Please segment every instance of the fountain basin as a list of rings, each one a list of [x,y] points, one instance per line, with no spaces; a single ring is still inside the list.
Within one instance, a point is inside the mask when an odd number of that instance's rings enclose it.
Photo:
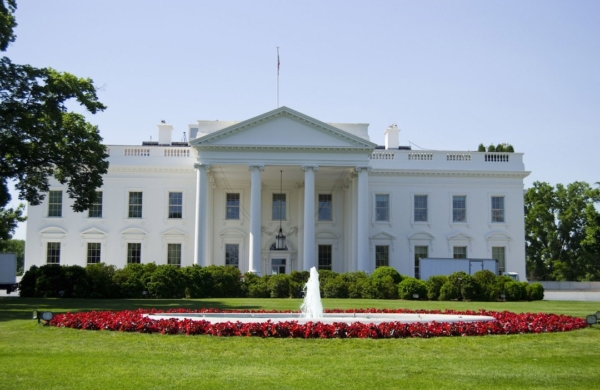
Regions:
[[[172,319],[202,321],[207,321],[213,324],[218,323],[235,322],[246,323],[262,323],[270,321],[274,323],[295,321],[300,324],[304,324],[310,322],[318,322],[326,324],[341,323],[351,324],[356,322],[377,324],[389,322],[410,323],[428,323],[432,322],[443,323],[472,322],[480,322],[495,321],[495,317],[476,315],[421,314],[415,313],[398,314],[384,313],[328,313],[322,314],[322,317],[312,318],[308,318],[302,313],[166,313],[162,314],[150,314],[145,316],[153,320]]]

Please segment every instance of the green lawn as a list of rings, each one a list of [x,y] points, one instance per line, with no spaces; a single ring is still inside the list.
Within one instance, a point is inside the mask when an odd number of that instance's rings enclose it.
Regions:
[[[60,329],[38,325],[31,317],[33,309],[51,310],[57,312],[89,310],[117,310],[144,307],[166,308],[173,307],[199,308],[203,307],[265,309],[298,309],[301,301],[291,299],[138,300],[89,300],[0,298],[0,388],[5,389],[73,389],[80,389],[249,388],[323,389],[380,388],[558,388],[597,388],[600,383],[600,326],[572,332],[551,334],[395,340],[339,339],[310,340],[296,339],[222,338],[206,336],[174,336]],[[353,308],[470,309],[507,310],[517,312],[549,312],[583,316],[600,310],[600,302],[572,302],[546,301],[510,303],[482,303],[386,301],[380,300],[326,300],[325,308]]]

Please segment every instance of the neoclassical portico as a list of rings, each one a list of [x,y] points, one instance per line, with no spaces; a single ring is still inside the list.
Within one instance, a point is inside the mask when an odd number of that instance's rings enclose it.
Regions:
[[[228,250],[238,250],[240,270],[260,274],[271,271],[271,264],[266,263],[280,253],[269,253],[274,236],[273,232],[277,222],[270,213],[278,177],[274,173],[283,172],[283,186],[286,192],[278,197],[285,205],[284,220],[279,222],[287,236],[289,246],[276,265],[289,272],[293,270],[307,270],[317,265],[319,256],[331,256],[334,268],[341,270],[369,270],[368,208],[357,206],[368,202],[369,156],[376,145],[362,138],[283,107],[260,116],[195,139],[191,143],[198,151],[196,212],[195,263],[202,265],[218,264],[218,257],[232,257]],[[230,201],[235,213],[221,218],[223,198],[234,199]],[[356,255],[348,251],[347,241],[356,242]]]

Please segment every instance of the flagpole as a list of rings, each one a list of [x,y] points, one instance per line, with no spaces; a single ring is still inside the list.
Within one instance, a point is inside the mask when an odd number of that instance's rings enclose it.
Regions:
[[[277,72],[276,91],[277,104],[276,107],[277,109],[279,106],[279,70],[280,66],[279,53],[279,47],[275,47],[277,48]]]

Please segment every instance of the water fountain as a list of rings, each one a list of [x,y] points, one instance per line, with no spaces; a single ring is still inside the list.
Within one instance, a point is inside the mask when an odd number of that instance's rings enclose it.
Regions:
[[[381,313],[324,313],[320,294],[319,277],[316,268],[312,266],[309,279],[305,286],[305,294],[300,313],[170,313],[147,315],[147,317],[155,320],[172,318],[181,319],[189,319],[213,323],[236,322],[246,323],[281,322],[295,321],[301,324],[312,322],[319,322],[328,324],[337,323],[344,323],[351,324],[356,322],[377,324],[385,322],[416,323],[443,322],[465,322],[496,321],[492,316],[468,315],[430,314],[408,313],[403,314]]]

